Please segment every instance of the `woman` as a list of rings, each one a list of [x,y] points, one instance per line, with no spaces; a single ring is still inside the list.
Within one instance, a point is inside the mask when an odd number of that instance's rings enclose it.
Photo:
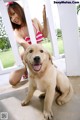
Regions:
[[[27,49],[27,48],[31,43],[28,30],[27,23],[25,19],[25,17],[23,9],[17,2],[10,2],[7,4],[7,8],[9,15],[10,19],[14,32],[14,33],[17,43],[21,45],[24,49],[24,50]],[[47,25],[46,16],[45,7],[44,5],[43,14],[43,21],[44,25],[42,26],[38,20],[36,18],[32,20],[32,24],[33,26],[36,39],[37,43],[40,43],[44,37],[47,37]],[[21,79],[23,75],[27,74],[26,71],[26,69],[24,68],[22,69],[21,69],[11,73],[9,82],[10,82],[11,85],[15,85],[20,82]],[[22,53],[21,56],[21,58],[23,58],[23,54],[25,53]]]

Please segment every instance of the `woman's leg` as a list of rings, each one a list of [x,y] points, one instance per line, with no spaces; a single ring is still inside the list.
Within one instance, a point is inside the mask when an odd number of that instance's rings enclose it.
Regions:
[[[9,79],[9,83],[14,86],[18,83],[19,83],[23,75],[24,79],[28,77],[27,69],[25,68],[21,68],[23,69],[17,70],[11,73]],[[23,59],[24,51],[23,50],[20,54],[22,61]]]
[[[19,83],[21,79],[23,74],[25,73],[26,69],[27,68],[23,68],[19,70],[17,70],[15,71],[10,74],[9,83],[14,86],[18,83]]]

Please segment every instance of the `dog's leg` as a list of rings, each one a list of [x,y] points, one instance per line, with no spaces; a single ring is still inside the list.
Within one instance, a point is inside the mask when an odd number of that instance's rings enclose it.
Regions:
[[[48,89],[47,87],[47,91],[45,95],[44,104],[44,112],[43,110],[44,118],[47,120],[51,120],[53,118],[53,114],[51,109],[54,97],[55,93],[55,87],[54,89],[52,85],[52,88],[51,85]]]
[[[32,86],[30,86],[26,97],[22,102],[21,105],[24,106],[28,104],[31,99],[36,88]]]
[[[73,94],[73,89],[71,83],[69,88],[64,91],[66,92],[62,91],[62,95],[57,98],[57,102],[59,105],[63,105],[64,104],[70,100]]]
[[[61,93],[63,94],[59,96],[56,101],[58,105],[62,105],[65,104],[65,100],[64,99],[67,95],[69,91],[67,89],[66,91]]]

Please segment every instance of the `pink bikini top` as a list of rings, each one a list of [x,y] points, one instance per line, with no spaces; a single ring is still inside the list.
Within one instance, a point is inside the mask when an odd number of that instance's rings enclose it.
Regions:
[[[33,23],[33,25],[34,27],[36,31],[36,39],[37,43],[41,42],[43,39],[44,38],[41,32],[37,30],[35,26],[34,25]],[[30,38],[31,37],[26,37],[25,40],[26,41],[30,44],[32,44]]]

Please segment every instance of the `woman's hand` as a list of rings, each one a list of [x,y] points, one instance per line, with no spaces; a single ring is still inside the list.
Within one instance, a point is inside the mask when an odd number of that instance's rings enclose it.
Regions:
[[[47,6],[43,5],[43,34],[45,38],[48,36],[48,32],[47,23],[46,11],[46,7]]]
[[[46,8],[44,4],[43,6],[43,18],[45,21],[46,17]]]

